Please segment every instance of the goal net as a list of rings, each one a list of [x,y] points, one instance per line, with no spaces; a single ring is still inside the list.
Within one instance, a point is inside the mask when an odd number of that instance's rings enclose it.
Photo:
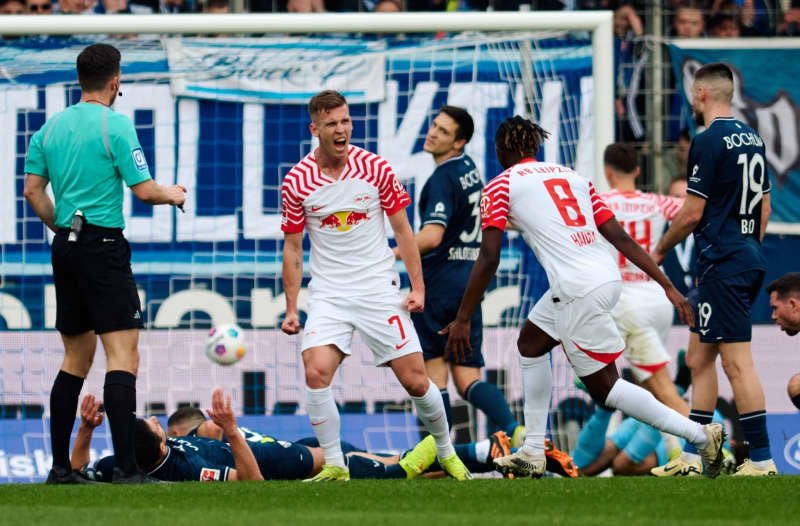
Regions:
[[[113,109],[132,118],[154,179],[161,184],[182,184],[189,190],[184,212],[141,204],[126,190],[124,212],[146,329],[140,333],[137,414],[166,415],[187,404],[207,409],[214,386],[231,392],[241,424],[288,441],[313,434],[305,414],[304,378],[299,337],[285,336],[279,329],[285,306],[281,280],[280,184],[288,169],[315,146],[309,132],[305,102],[321,88],[336,88],[347,96],[354,125],[352,143],[385,156],[408,189],[414,203],[407,211],[417,226],[416,198],[435,164],[421,149],[426,130],[442,104],[466,107],[475,122],[475,134],[466,149],[487,181],[502,170],[494,156],[493,134],[501,121],[514,114],[530,116],[552,134],[539,157],[571,166],[589,178],[597,179],[597,150],[610,140],[610,125],[596,114],[609,94],[597,77],[597,43],[591,31],[569,32],[558,30],[475,31],[433,34],[421,27],[419,34],[346,34],[343,25],[336,36],[180,37],[105,39],[121,49],[123,84]],[[27,143],[46,118],[80,99],[74,71],[75,56],[96,38],[23,39],[0,47],[0,112],[3,173],[0,184],[0,474],[0,481],[41,481],[50,466],[48,395],[64,354],[55,323],[55,294],[49,257],[51,237],[22,196]],[[543,271],[519,235],[507,234],[498,273],[483,303],[485,379],[498,385],[522,422],[522,389],[516,347],[517,330],[548,283]],[[419,440],[419,429],[406,393],[387,368],[376,368],[368,348],[356,336],[352,356],[345,360],[332,385],[342,412],[342,439],[373,450],[401,450]],[[561,448],[570,449],[581,421],[593,410],[589,398],[573,387],[571,369],[559,347],[551,354],[555,380],[549,431]],[[248,352],[240,362],[227,368],[211,363],[202,351],[209,328],[224,323],[238,323],[245,331]],[[453,385],[449,386],[455,412],[453,434],[460,441],[481,439],[493,430],[491,422],[462,403]],[[83,392],[102,398],[105,358],[100,344]],[[95,432],[93,456],[112,450],[106,423]],[[233,34],[254,31],[220,25],[218,31]],[[307,274],[300,295],[301,309],[307,303]],[[409,282],[399,265],[405,288]]]

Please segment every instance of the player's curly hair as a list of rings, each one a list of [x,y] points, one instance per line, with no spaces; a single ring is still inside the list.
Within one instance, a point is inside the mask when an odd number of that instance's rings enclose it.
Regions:
[[[549,137],[550,133],[546,131],[537,124],[520,116],[513,116],[503,121],[498,128],[495,137],[495,144],[497,148],[503,151],[519,153],[532,157],[538,153],[540,145]]]

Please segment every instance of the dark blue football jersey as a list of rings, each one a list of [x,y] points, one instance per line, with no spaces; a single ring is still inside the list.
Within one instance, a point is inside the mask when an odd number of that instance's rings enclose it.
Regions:
[[[761,214],[763,195],[771,190],[763,140],[756,131],[742,122],[733,118],[718,118],[713,120],[707,129],[695,137],[691,144],[688,161],[688,192],[706,199],[703,215],[694,232],[696,247],[698,277],[700,281],[722,278],[750,270],[766,270],[766,262],[761,251]]]
[[[477,257],[481,241],[480,196],[484,184],[483,179],[469,156],[463,154],[441,163],[426,182],[422,190],[419,203],[421,225],[438,224],[446,228],[440,245],[431,251],[422,255],[422,265],[427,295],[462,298],[472,266]]]
[[[235,461],[229,444],[217,440],[192,436],[175,438],[167,438],[167,455],[150,474],[154,478],[167,481],[227,481],[230,469],[235,469]],[[262,475],[267,480],[295,480],[307,477],[313,468],[313,459],[311,453],[305,446],[283,441],[251,441],[247,444],[253,452]],[[113,469],[113,455],[88,464],[82,470],[89,478],[110,483]]]

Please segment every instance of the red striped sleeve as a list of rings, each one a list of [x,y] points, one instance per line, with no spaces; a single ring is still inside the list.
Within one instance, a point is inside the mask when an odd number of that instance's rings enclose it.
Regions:
[[[605,202],[595,190],[593,185],[590,180],[588,183],[589,187],[589,192],[591,200],[593,213],[596,226],[598,227],[615,217],[612,211],[608,207]]]
[[[298,194],[297,188],[295,186],[302,175],[291,170],[285,178],[281,188],[282,206],[282,211],[281,230],[286,233],[298,233],[303,231],[305,223],[305,213],[302,204],[302,199]]]
[[[668,221],[672,221],[675,217],[683,204],[683,199],[664,195],[655,195],[655,201],[659,208],[664,218]]]
[[[482,221],[482,230],[492,227],[498,228],[504,231],[508,222],[509,208],[509,176],[508,172],[503,172],[489,182],[483,190],[480,205]]]
[[[411,202],[409,195],[394,173],[388,163],[384,160],[379,158],[376,165],[378,185],[378,189],[382,207],[388,217],[407,207]]]

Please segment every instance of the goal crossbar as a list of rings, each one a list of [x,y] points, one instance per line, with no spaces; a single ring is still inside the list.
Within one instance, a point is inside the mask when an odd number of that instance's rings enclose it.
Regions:
[[[607,187],[602,172],[602,156],[605,146],[614,141],[613,82],[613,50],[612,11],[549,12],[459,12],[436,16],[426,13],[322,13],[300,14],[215,14],[96,15],[76,16],[50,15],[27,15],[0,17],[0,35],[69,35],[92,34],[285,34],[322,33],[384,33],[389,34],[423,32],[500,31],[536,31],[557,30],[590,31],[592,41],[594,89],[593,115],[594,173],[589,174],[601,190]]]

